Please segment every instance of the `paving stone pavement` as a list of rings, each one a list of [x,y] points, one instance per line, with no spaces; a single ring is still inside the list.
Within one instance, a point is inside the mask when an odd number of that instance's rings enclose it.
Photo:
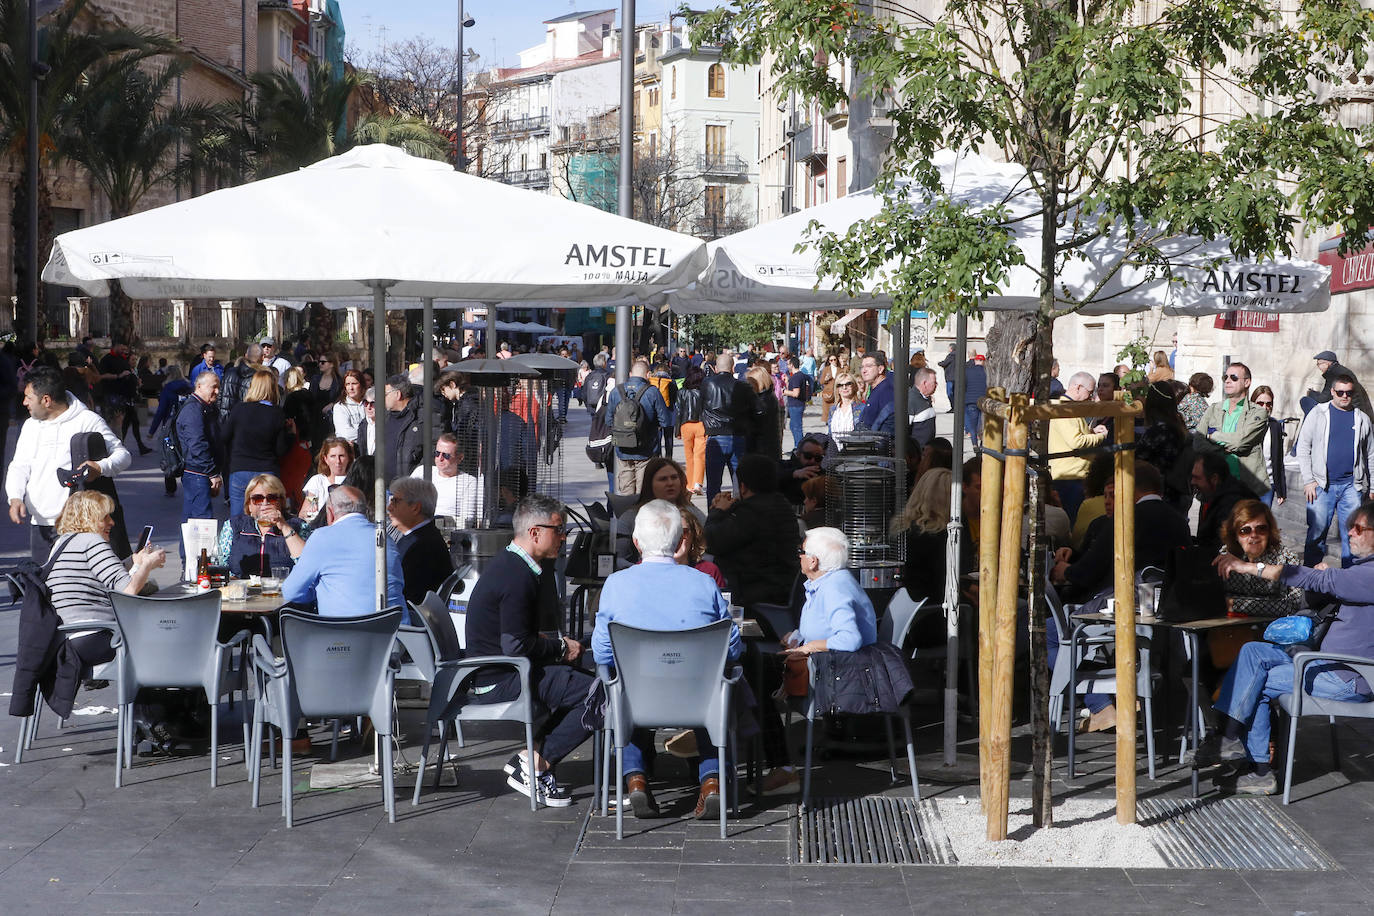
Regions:
[[[1341,864],[1340,871],[1319,873],[1110,869],[985,869],[921,866],[803,866],[790,864],[789,801],[775,798],[756,808],[747,801],[723,843],[709,826],[674,817],[650,823],[628,819],[626,841],[615,841],[613,819],[589,818],[591,766],[585,746],[559,773],[577,789],[575,806],[530,813],[525,799],[507,788],[499,765],[522,741],[511,731],[469,729],[469,747],[458,751],[459,785],[425,793],[417,809],[398,791],[398,823],[387,824],[378,787],[306,792],[308,760],[297,762],[297,827],[288,831],[279,815],[280,772],[266,769],[262,808],[252,810],[239,744],[222,748],[221,787],[210,790],[205,756],[138,761],[121,790],[113,788],[113,716],[80,717],[60,731],[50,714],[23,765],[13,765],[16,719],[0,731],[0,879],[0,913],[235,913],[271,911],[322,913],[455,913],[477,909],[513,913],[714,913],[734,909],[755,913],[1042,912],[1166,913],[1170,912],[1368,914],[1374,895],[1374,735],[1364,726],[1341,725],[1343,773],[1332,771],[1329,746],[1318,723],[1303,725],[1294,804],[1284,810]],[[920,706],[915,717],[923,797],[976,795],[976,738],[967,722],[961,726],[960,765],[948,771],[939,765],[939,708]],[[133,526],[152,520],[173,554],[181,499],[165,499],[151,455],[119,479]],[[910,792],[908,783],[889,786],[882,760],[836,758],[821,765],[816,793]],[[1066,784],[1062,764],[1056,770],[1055,797],[1112,794],[1112,740],[1093,736],[1083,742],[1079,778]],[[590,500],[605,480],[581,456],[586,415],[574,407],[567,461],[568,492]],[[0,692],[8,689],[14,659],[17,610],[0,607]],[[685,778],[685,769],[669,760],[660,771],[661,796],[679,816],[692,803],[689,791],[667,787]],[[1141,795],[1185,793],[1187,772],[1170,765],[1152,782],[1140,768]],[[1014,738],[1014,795],[1028,796],[1029,740],[1022,726]],[[25,530],[0,524],[0,559],[26,552]],[[78,705],[114,705],[110,690],[80,693]],[[327,755],[327,732],[316,730],[316,755]],[[236,736],[233,714],[226,714],[220,734]],[[364,755],[366,748],[345,742],[346,755]]]

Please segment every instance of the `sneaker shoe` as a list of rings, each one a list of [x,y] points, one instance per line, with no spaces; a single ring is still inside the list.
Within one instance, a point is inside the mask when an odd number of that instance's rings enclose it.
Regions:
[[[684,730],[670,737],[665,743],[665,749],[674,756],[684,759],[693,759],[699,756],[695,730]]]
[[[788,771],[778,767],[773,769],[762,779],[761,794],[767,797],[795,794],[800,791],[801,783],[800,773],[796,771]]]
[[[1186,766],[1209,767],[1221,763],[1242,761],[1248,759],[1248,753],[1241,739],[1221,737],[1214,734],[1203,741],[1195,753],[1190,751],[1183,754],[1180,763]]]
[[[514,775],[517,771],[527,769],[527,764],[519,752],[513,754],[503,766],[503,772],[509,776]]]
[[[1272,770],[1263,776],[1253,772],[1242,775],[1236,780],[1234,791],[1235,795],[1248,796],[1271,796],[1277,794],[1278,788],[1276,773]]]
[[[533,793],[538,804],[553,807],[569,807],[573,802],[571,794],[567,787],[559,785],[550,770],[535,776],[531,781],[529,770],[518,770],[507,778],[508,785],[528,797]]]

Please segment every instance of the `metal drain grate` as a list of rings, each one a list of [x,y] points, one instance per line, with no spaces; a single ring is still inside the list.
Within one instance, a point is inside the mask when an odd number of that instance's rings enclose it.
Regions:
[[[1138,802],[1139,823],[1150,828],[1152,841],[1169,867],[1257,870],[1336,870],[1339,866],[1313,840],[1271,801],[1257,798],[1249,799],[1231,797],[1218,799],[1143,799]]]
[[[868,796],[859,798],[814,800],[811,808],[796,817],[798,860],[799,864],[955,864],[956,860],[934,804],[903,797]]]

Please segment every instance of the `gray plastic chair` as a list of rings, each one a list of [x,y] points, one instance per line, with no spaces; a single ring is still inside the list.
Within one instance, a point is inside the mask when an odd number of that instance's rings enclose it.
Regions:
[[[122,769],[132,767],[134,729],[132,723],[134,702],[141,688],[203,688],[211,708],[210,785],[217,786],[219,701],[237,688],[246,704],[248,687],[241,667],[229,681],[224,680],[229,649],[246,644],[250,634],[242,629],[226,642],[218,641],[220,621],[220,592],[165,599],[109,592],[119,629],[116,653],[118,717],[116,767],[116,787],[122,786]],[[248,724],[244,722],[245,766],[249,758],[247,746]]]
[[[732,620],[719,620],[702,627],[678,631],[645,630],[614,622],[609,624],[609,635],[616,668],[613,678],[603,674],[610,703],[610,719],[616,756],[617,838],[623,840],[623,749],[635,727],[700,727],[706,730],[717,750],[721,779],[730,780],[730,692],[741,676],[738,666],[727,672]],[[722,797],[720,808],[720,838],[727,838],[726,806]]]
[[[925,600],[913,602],[902,587],[895,593],[883,618],[878,623],[878,642],[891,644],[900,650]],[[892,724],[893,718],[900,718],[903,727],[914,800],[920,801],[919,782],[909,710],[903,707],[901,714],[883,713],[889,756],[890,775],[893,783],[898,781],[895,758],[895,740]],[[801,810],[809,810],[815,720],[818,714],[814,701],[815,671],[814,660],[808,657],[808,676],[811,689],[805,701],[806,729]]]
[[[466,658],[449,656],[459,642],[458,632],[448,611],[430,602],[431,594],[416,608],[433,643],[433,648],[438,659],[433,680],[412,804],[418,806],[433,732],[437,727],[439,735],[439,751],[435,774],[435,790],[440,786],[443,762],[447,759],[448,723],[452,725],[462,747],[461,721],[485,721],[518,722],[524,725],[527,754],[532,761],[534,754],[534,729],[539,711],[530,687],[530,663],[528,658],[513,656],[483,656]],[[521,690],[513,700],[496,703],[469,703],[472,676],[481,668],[509,668],[519,675]],[[530,792],[530,811],[538,811],[537,793]]]
[[[1354,702],[1315,698],[1301,687],[1307,666],[1316,663],[1340,663],[1354,669],[1369,683],[1374,683],[1374,659],[1349,655],[1315,651],[1298,653],[1293,659],[1294,671],[1293,680],[1296,690],[1278,697],[1279,704],[1290,717],[1284,784],[1283,805],[1289,804],[1298,724],[1300,718],[1306,716],[1325,716],[1329,721],[1333,764],[1336,770],[1340,771],[1340,759],[1335,721],[1337,717],[1352,718],[1374,718],[1374,702]]]
[[[40,688],[35,695],[34,708],[31,714],[20,718],[20,734],[15,747],[15,764],[22,764],[24,752],[31,748],[40,726],[45,699]],[[90,634],[102,631],[110,632],[117,640],[119,627],[113,622],[88,622],[59,625],[58,632],[66,634],[70,637]],[[95,679],[117,679],[118,675],[116,663],[113,661],[94,666],[84,677]],[[65,725],[66,720],[60,720],[59,729]]]
[[[403,625],[398,632],[398,640],[405,648],[411,660],[409,665],[403,665],[400,677],[420,677],[432,686],[439,662],[460,660],[464,651],[453,619],[440,594],[430,590],[420,602],[411,604],[413,612],[411,619],[420,621],[419,625]],[[465,745],[460,725],[455,727],[459,748]],[[407,670],[415,673],[408,676]]]
[[[400,607],[357,617],[325,617],[284,609],[280,615],[282,658],[277,658],[261,634],[253,638],[253,659],[259,698],[253,715],[251,743],[252,806],[257,808],[260,794],[262,726],[266,723],[279,729],[283,738],[282,807],[288,828],[293,826],[293,800],[291,739],[301,718],[326,719],[369,715],[382,748],[383,799],[390,823],[395,821],[391,736],[393,728],[393,700],[395,676],[399,666],[393,654],[402,615]]]

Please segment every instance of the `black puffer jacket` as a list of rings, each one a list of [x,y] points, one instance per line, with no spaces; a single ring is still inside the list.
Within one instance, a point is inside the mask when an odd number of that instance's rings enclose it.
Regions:
[[[898,713],[913,689],[913,683],[900,652],[894,645],[882,642],[870,644],[852,652],[836,651],[816,652],[809,657],[815,676],[813,692],[816,712],[828,714],[855,714]]]
[[[236,364],[225,369],[221,385],[219,400],[219,408],[221,420],[227,420],[229,412],[234,405],[240,403],[247,391],[255,371],[258,367],[241,361]]]

